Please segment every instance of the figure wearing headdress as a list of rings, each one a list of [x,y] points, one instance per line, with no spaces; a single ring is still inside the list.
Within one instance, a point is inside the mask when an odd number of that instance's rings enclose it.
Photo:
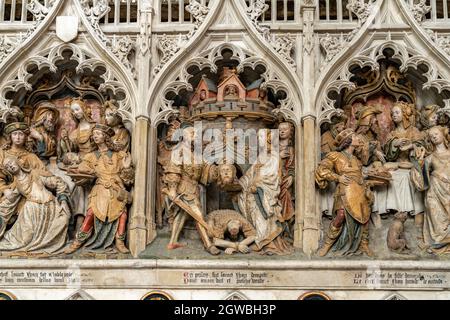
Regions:
[[[363,165],[360,159],[355,155],[355,151],[362,146],[361,138],[351,129],[345,129],[336,138],[338,146],[337,151],[328,153],[325,158],[321,161],[315,173],[317,185],[322,189],[327,187],[329,182],[335,182],[337,185],[335,193],[335,197],[333,213],[333,219],[331,223],[324,243],[322,247],[318,252],[318,256],[325,256],[331,249],[345,255],[355,254],[359,252],[372,256],[373,254],[369,246],[369,222],[371,211],[370,207],[373,201],[373,196],[369,188],[364,179],[362,170]]]
[[[128,253],[125,243],[127,220],[127,207],[132,201],[131,195],[126,188],[134,183],[134,171],[129,153],[122,151],[113,151],[111,139],[114,135],[114,130],[108,126],[97,124],[93,130],[93,139],[97,146],[98,150],[86,154],[77,168],[70,168],[68,173],[90,175],[95,179],[95,183],[89,195],[86,215],[74,242],[65,252],[69,254],[75,252],[86,242],[86,249],[97,250],[104,250],[114,244],[119,253]]]
[[[59,119],[59,112],[53,103],[47,101],[41,103],[38,105],[32,120],[32,126],[30,130],[30,135],[34,142],[34,149],[40,158],[48,158],[57,155],[56,125]]]

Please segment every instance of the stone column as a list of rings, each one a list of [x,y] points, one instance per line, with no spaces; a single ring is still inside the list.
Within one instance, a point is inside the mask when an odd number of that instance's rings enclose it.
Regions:
[[[147,204],[145,200],[147,196],[147,190],[149,155],[149,119],[143,116],[139,116],[136,120],[133,135],[133,152],[135,167],[135,180],[133,198],[133,204],[130,217],[129,228],[129,247],[133,256],[136,257],[146,248],[148,235],[147,224],[148,226]]]
[[[151,69],[151,45],[152,23],[153,9],[151,0],[141,0],[138,2],[139,8],[139,22],[140,32],[137,40],[136,69],[138,73],[138,92],[135,113],[136,120],[133,138],[133,149],[136,168],[136,173],[134,193],[134,201],[129,224],[129,245],[132,256],[137,257],[155,237],[157,231],[150,226],[154,226],[154,218],[148,199],[152,189],[149,189],[150,169],[150,164],[153,163],[151,157],[155,151],[151,142],[152,139],[148,115],[147,104],[148,91],[150,84],[150,75],[148,71]]]
[[[301,209],[299,225],[302,227],[302,250],[306,255],[311,256],[317,250],[319,241],[320,231],[317,215],[319,211],[317,208],[317,199],[314,173],[317,161],[318,144],[316,142],[319,134],[316,129],[316,116],[314,91],[315,75],[316,77],[315,61],[313,53],[316,46],[316,38],[314,32],[316,0],[303,0],[301,7],[303,22],[303,36],[302,77],[304,85],[303,118],[302,117],[303,136],[298,138],[302,140],[303,156],[300,160],[303,164],[303,172],[301,184],[303,191],[301,195],[303,204]]]
[[[302,139],[303,135],[302,133],[303,129],[301,124],[296,126],[295,137],[295,172],[296,176],[295,183],[295,215],[294,238],[294,247],[295,247],[301,250],[303,247],[303,238],[304,202],[303,191],[304,187],[303,183],[304,179],[303,162],[303,141]]]
[[[147,192],[146,196],[147,204],[147,239],[146,243],[149,244],[155,239],[157,235],[156,226],[156,193],[159,190],[156,190],[157,168],[157,146],[158,142],[157,137],[157,128],[151,125],[148,132],[149,142],[148,149],[150,153],[148,157],[148,167]]]
[[[304,204],[303,211],[303,252],[310,256],[314,254],[318,248],[320,235],[320,222],[318,214],[317,192],[315,182],[315,172],[317,161],[317,145],[316,141],[318,133],[316,129],[316,118],[312,116],[307,116],[302,119],[303,125],[303,148],[308,151],[303,154],[304,180],[302,184],[304,192],[303,193]]]

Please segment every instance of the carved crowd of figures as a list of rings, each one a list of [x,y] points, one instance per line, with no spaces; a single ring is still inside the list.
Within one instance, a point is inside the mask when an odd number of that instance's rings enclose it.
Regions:
[[[351,119],[351,112],[346,112],[331,125],[330,129],[322,134],[321,145],[322,159],[316,171],[316,181],[321,190],[321,210],[332,219],[323,244],[318,252],[318,256],[325,256],[331,251],[341,254],[349,254],[364,253],[372,257],[373,253],[369,246],[369,220],[380,223],[382,219],[386,219],[389,213],[395,213],[394,220],[389,228],[387,236],[387,247],[394,252],[409,252],[410,247],[405,238],[404,224],[408,216],[414,217],[417,234],[418,247],[426,252],[439,254],[450,252],[450,238],[448,233],[450,222],[450,152],[448,148],[448,118],[436,104],[419,109],[412,103],[397,101],[389,108],[391,128],[383,139],[379,123],[385,107],[381,104],[359,105],[355,119]]]
[[[129,150],[131,138],[113,101],[108,101],[98,109],[105,116],[93,121],[91,105],[85,100],[78,98],[66,98],[62,104],[58,101],[41,101],[31,108],[22,108],[15,107],[5,111],[2,126],[2,147],[0,151],[0,253],[4,255],[45,256],[71,254],[81,248],[94,252],[115,248],[119,253],[129,253],[125,241],[127,222],[127,212],[132,200],[130,189],[134,179],[134,171]],[[68,125],[68,118],[74,125]]]

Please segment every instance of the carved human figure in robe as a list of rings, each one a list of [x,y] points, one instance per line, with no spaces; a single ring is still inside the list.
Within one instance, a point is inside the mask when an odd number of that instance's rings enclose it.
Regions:
[[[230,210],[219,210],[209,213],[206,220],[210,228],[210,235],[215,246],[221,248],[225,248],[225,253],[229,255],[240,252],[241,253],[246,254],[251,252],[250,245],[255,241],[256,235],[256,231],[252,224],[236,211]]]
[[[336,138],[338,145],[337,151],[328,153],[325,158],[321,161],[315,173],[316,177],[316,182],[319,188],[326,188],[329,182],[335,182],[337,186],[335,193],[335,198],[333,214],[333,218],[326,236],[323,246],[318,252],[318,256],[325,256],[331,249],[344,255],[350,255],[359,253],[363,253],[369,256],[374,255],[369,247],[369,221],[371,212],[370,207],[373,201],[373,196],[369,188],[364,179],[362,170],[363,166],[362,161],[355,156],[355,151],[363,145],[363,143],[358,135],[351,129],[345,129]]]
[[[420,116],[420,126],[421,124],[423,130],[427,130],[430,129],[435,126],[438,125],[439,115],[438,113],[440,108],[438,105],[429,105],[425,106],[421,109]]]
[[[220,250],[213,244],[208,234],[209,227],[204,219],[204,214],[200,199],[200,185],[207,185],[210,181],[210,173],[211,165],[206,164],[201,161],[198,164],[194,156],[193,147],[196,136],[194,127],[188,123],[182,124],[183,136],[177,147],[173,152],[177,152],[176,156],[172,156],[172,161],[164,168],[164,182],[166,186],[162,188],[162,193],[166,194],[169,206],[173,208],[173,214],[174,218],[169,243],[166,249],[171,250],[187,246],[179,241],[180,234],[188,218],[193,218],[202,241],[205,248],[210,254],[215,255],[220,254]]]
[[[330,129],[324,132],[321,137],[321,152],[323,158],[328,152],[335,151],[337,147],[336,144],[336,136],[345,129],[347,120],[345,116],[344,118],[340,119],[338,122],[331,125]]]
[[[127,206],[131,204],[132,198],[126,187],[132,185],[134,181],[134,171],[130,154],[122,151],[112,151],[113,146],[111,140],[115,132],[108,126],[97,124],[93,131],[93,138],[98,148],[96,151],[86,154],[77,168],[69,168],[69,172],[75,175],[89,175],[96,181],[90,193],[86,216],[75,240],[65,252],[69,254],[79,249],[85,243],[85,248],[89,250],[106,250],[115,243],[116,250],[122,253],[128,253],[125,243],[127,220]]]
[[[417,189],[421,191],[425,191],[425,211],[423,229],[423,239],[430,252],[437,254],[450,253],[450,154],[449,143],[446,137],[448,134],[448,129],[440,126],[435,126],[429,130],[428,135],[434,147],[434,151],[430,155],[426,156],[426,150],[422,147],[416,147],[415,154],[414,166],[411,172],[412,181]]]
[[[28,168],[39,173],[44,176],[51,176],[41,159],[29,150],[29,146],[27,144],[29,132],[29,126],[22,122],[14,122],[7,125],[4,130],[7,142],[0,151],[0,164],[2,164],[5,158],[9,156],[16,157]],[[0,170],[0,197],[8,182],[9,184],[9,174],[2,170]]]
[[[75,157],[71,155],[65,158],[66,165],[77,165],[85,155],[94,151],[97,147],[92,138],[92,134],[95,123],[91,116],[92,110],[82,99],[72,99],[70,103],[71,113],[73,118],[77,125],[75,129],[69,134],[70,143],[74,150],[71,150],[79,156]],[[84,185],[79,185],[74,188],[71,195],[72,205],[73,222],[75,229],[79,229],[87,210],[88,195],[91,189],[91,184],[82,184]],[[74,163],[70,163],[69,159],[74,159]]]
[[[271,151],[271,134],[270,130],[261,130],[258,141],[260,147],[266,150],[266,152],[261,152],[258,157],[257,162],[251,166],[239,180],[242,190],[238,197],[238,202],[240,213],[256,228],[255,250],[262,254],[274,255],[272,254],[283,255],[291,254],[293,251],[288,242],[283,238],[282,234],[284,229],[280,221],[282,221],[282,207],[279,202],[280,192],[280,164],[279,154]]]
[[[293,240],[293,229],[295,217],[295,160],[294,137],[294,127],[291,123],[285,122],[279,123],[279,143],[280,148],[279,150],[281,171],[280,190],[279,199],[282,207],[280,223],[281,222],[285,224],[289,238]]]
[[[347,116],[342,114],[336,123],[331,124],[330,129],[324,132],[321,136],[321,158],[324,158],[328,153],[336,150],[337,146],[336,140],[336,136],[346,128],[347,120]],[[331,219],[332,217],[333,205],[334,201],[335,183],[331,182],[326,189],[321,189],[319,193],[320,193],[320,207],[322,214],[326,216]]]
[[[90,107],[81,99],[73,99],[70,104],[72,115],[74,119],[78,126],[70,133],[69,138],[76,148],[76,150],[80,155],[81,159],[85,155],[95,150],[96,146],[92,138],[92,131],[95,125],[95,121],[92,119],[91,114],[92,112]]]
[[[156,186],[157,190],[161,190],[165,185],[163,178],[164,178],[164,168],[169,165],[172,159],[172,151],[176,146],[178,142],[173,140],[174,133],[180,128],[181,124],[176,118],[170,120],[169,125],[165,134],[159,141],[158,146],[158,156],[157,160],[158,164],[157,169],[157,179]],[[158,228],[163,228],[164,211],[169,224],[172,225],[173,221],[173,211],[171,209],[167,200],[167,195],[161,192],[157,192],[156,213],[156,223]]]
[[[407,212],[415,217],[415,222],[420,234],[422,234],[423,216],[424,207],[423,198],[423,193],[416,191],[410,177],[410,171],[413,166],[410,160],[416,146],[423,146],[425,135],[415,127],[415,110],[414,105],[403,102],[397,102],[392,109],[392,119],[395,124],[395,129],[389,133],[387,141],[384,147],[387,161],[391,161],[385,165],[391,172],[392,180],[388,187],[384,197],[381,193],[377,198],[378,206],[385,208],[386,212],[393,210],[397,212]]]
[[[112,139],[113,151],[123,151],[128,152],[130,149],[131,137],[129,131],[124,126],[122,117],[118,111],[118,109],[112,101],[108,101],[107,106],[105,112],[105,116],[106,124],[112,128],[115,133]]]
[[[59,177],[51,176],[42,176],[39,171],[29,168],[27,163],[9,155],[3,162],[3,168],[14,178],[4,192],[4,196],[0,202],[0,251],[19,252],[29,255],[34,254],[53,254],[62,249],[66,243],[70,214],[68,199],[69,194],[67,185]],[[5,215],[9,215],[17,209],[18,218],[10,229],[5,232],[5,222]],[[55,191],[55,196],[50,190]]]
[[[378,139],[378,132],[379,130],[377,116],[378,114],[382,113],[381,108],[376,106],[366,106],[359,112],[356,133],[360,136],[361,140],[364,145],[361,147],[359,152],[362,154],[359,156],[364,165],[368,166],[374,162],[377,161],[384,163],[386,162],[384,154],[382,150],[381,145]]]
[[[62,128],[61,131],[60,135],[60,139],[58,143],[57,152],[58,160],[63,161],[66,155],[71,154],[73,156],[68,157],[74,160],[73,155],[77,155],[74,151],[75,151],[75,146],[73,142],[69,140],[69,134],[66,128]],[[69,159],[68,164],[70,164],[71,163]]]
[[[46,101],[38,105],[32,120],[32,126],[30,129],[30,136],[34,141],[34,149],[37,155],[41,158],[47,159],[50,157],[57,155],[57,148],[56,125],[59,119],[59,112],[53,103]]]

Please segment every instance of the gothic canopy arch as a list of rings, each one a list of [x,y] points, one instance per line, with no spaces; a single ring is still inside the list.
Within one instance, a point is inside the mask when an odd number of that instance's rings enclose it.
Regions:
[[[238,62],[238,72],[242,72],[246,67],[253,68],[259,65],[266,69],[263,75],[267,87],[275,92],[282,91],[286,94],[286,98],[280,100],[280,106],[276,110],[281,116],[290,121],[298,124],[302,114],[303,96],[301,87],[295,71],[296,66],[291,64],[288,55],[281,54],[270,44],[271,40],[263,36],[256,21],[251,20],[252,8],[247,6],[244,1],[213,1],[207,10],[207,14],[199,20],[195,30],[186,36],[187,42],[183,43],[183,50],[179,50],[181,35],[178,40],[172,41],[164,35],[161,40],[166,43],[158,43],[166,51],[162,59],[163,64],[156,67],[155,78],[153,79],[147,106],[147,111],[153,123],[165,122],[173,111],[172,102],[165,97],[168,91],[178,93],[182,90],[193,91],[192,86],[189,82],[190,78],[188,68],[195,66],[200,69],[209,68],[212,72],[217,71],[215,64],[218,60],[222,59],[220,53],[227,49],[234,53],[232,59]],[[222,12],[227,12],[228,16],[247,30],[249,36],[242,37],[238,42],[229,41],[211,48],[210,39],[205,34],[214,24],[221,24]],[[265,52],[259,55],[258,52]]]
[[[196,57],[189,59],[180,69],[173,73],[172,77],[173,81],[167,81],[165,86],[160,86],[160,94],[155,97],[155,103],[150,104],[152,107],[150,111],[152,122],[156,123],[167,122],[169,117],[176,111],[173,107],[174,101],[167,98],[171,93],[177,95],[184,90],[190,92],[194,90],[190,80],[195,76],[190,71],[194,68],[200,71],[207,69],[212,73],[218,73],[218,62],[224,59],[224,52],[229,52],[231,56],[227,58],[236,62],[236,69],[238,73],[242,73],[247,68],[251,70],[255,70],[260,67],[263,71],[261,75],[265,87],[276,93],[280,92],[283,97],[279,101],[279,106],[274,112],[278,113],[285,118],[295,123],[298,123],[301,104],[292,85],[281,77],[275,68],[265,59],[248,50],[231,43],[225,43],[207,50],[201,53]]]
[[[114,99],[119,107],[119,111],[125,121],[133,122],[133,112],[134,98],[130,91],[130,88],[127,88],[117,72],[103,60],[99,58],[93,53],[74,44],[68,43],[54,46],[43,50],[31,56],[21,63],[8,77],[4,78],[0,86],[0,110],[3,110],[2,114],[5,114],[8,109],[18,104],[25,103],[25,96],[35,89],[37,83],[49,75],[57,75],[59,84],[55,85],[55,90],[59,87],[66,87],[77,86],[70,80],[76,77],[79,88],[92,89],[105,99]],[[66,83],[62,84],[65,80],[63,79],[67,79]]]
[[[343,111],[335,107],[336,101],[329,95],[333,93],[339,94],[344,88],[349,92],[357,91],[358,85],[352,79],[354,75],[353,70],[366,68],[376,73],[380,73],[380,61],[386,58],[385,53],[389,51],[389,59],[396,62],[399,67],[399,71],[404,74],[410,70],[415,70],[423,79],[422,90],[428,90],[434,88],[439,95],[445,91],[450,91],[450,80],[444,78],[435,62],[415,49],[402,43],[391,40],[370,47],[362,51],[347,62],[335,73],[335,78],[326,84],[325,88],[320,95],[317,95],[316,106],[319,111],[319,124],[330,122],[333,116],[337,115]],[[443,100],[447,107],[449,103],[448,99]]]
[[[336,101],[331,97],[333,93],[338,94],[343,90],[355,91],[358,86],[351,79],[354,75],[355,66],[360,69],[367,68],[375,72],[379,72],[380,62],[384,57],[386,50],[391,50],[390,60],[395,61],[401,73],[411,72],[414,70],[416,77],[420,77],[421,90],[429,90],[433,88],[438,95],[449,89],[450,76],[446,69],[449,64],[448,59],[434,43],[419,21],[422,17],[417,18],[417,8],[411,7],[401,1],[394,1],[376,0],[367,8],[372,8],[371,13],[363,20],[364,24],[356,36],[339,52],[332,57],[315,84],[315,108],[320,124],[330,122],[332,117],[338,114],[341,110],[335,107]],[[410,28],[413,32],[406,32],[395,34],[388,33],[383,41],[374,30],[384,23],[393,23],[404,25],[404,28]],[[447,109],[450,103],[447,97],[443,95],[443,103]]]

